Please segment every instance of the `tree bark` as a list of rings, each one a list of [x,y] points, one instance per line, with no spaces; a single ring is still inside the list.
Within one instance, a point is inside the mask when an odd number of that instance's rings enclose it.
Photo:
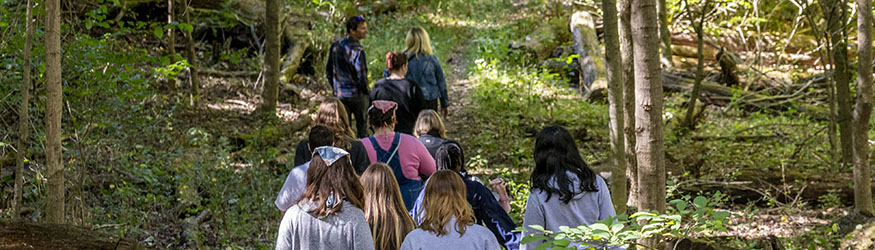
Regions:
[[[280,4],[279,0],[267,0],[266,6],[265,31],[265,44],[264,63],[263,61],[265,76],[262,94],[262,102],[258,113],[270,116],[275,116],[276,112],[278,93],[280,69],[280,60],[279,56],[280,52],[279,20]]]
[[[46,65],[47,104],[46,109],[46,151],[48,178],[47,218],[50,223],[65,224],[65,174],[63,166],[61,147],[61,115],[63,99],[62,94],[60,20],[60,0],[46,0],[46,31],[45,35]]]
[[[698,59],[697,66],[696,77],[689,101],[685,118],[685,124],[691,130],[695,128],[695,123],[694,119],[696,103],[699,96],[701,83],[704,77],[704,33],[703,26],[706,15],[708,11],[709,0],[705,0],[703,4],[698,25],[693,27],[697,34],[697,53]]]
[[[32,85],[31,78],[31,73],[32,69],[31,62],[31,58],[33,34],[32,11],[33,5],[32,0],[28,0],[26,8],[26,32],[25,45],[23,59],[24,62],[22,75],[23,79],[21,90],[21,102],[19,110],[19,136],[18,151],[16,165],[13,197],[12,218],[17,219],[20,214],[22,203],[22,192],[24,181],[24,163],[27,156],[30,133],[29,125],[30,121],[29,116],[30,89]]]
[[[195,43],[194,39],[192,35],[192,30],[185,30],[185,35],[187,42],[187,48],[186,53],[188,62],[190,65],[189,71],[190,75],[190,80],[192,91],[192,105],[195,109],[199,107],[200,89],[200,84],[198,71],[196,54]],[[192,9],[190,7],[187,0],[186,0],[184,5],[185,9],[184,14],[185,22],[191,24],[191,20],[190,17]],[[192,24],[192,28],[196,26]]]
[[[847,50],[847,44],[844,37],[845,29],[844,17],[845,11],[845,3],[841,0],[827,0],[822,2],[821,8],[825,10],[825,14],[827,21],[827,29],[829,42],[832,46],[832,60],[830,60],[833,66],[832,78],[836,87],[836,100],[838,115],[836,118],[839,128],[841,155],[840,162],[843,170],[851,166],[853,160],[852,137],[852,130],[851,106],[850,101],[851,97],[849,84],[850,74],[848,71]]]
[[[631,0],[620,0],[619,36],[621,57],[623,68],[623,95],[624,137],[625,141],[624,146],[626,165],[626,174],[629,180],[628,198],[626,205],[631,207],[635,207],[637,203],[637,189],[638,185],[637,160],[635,152],[636,143],[635,130],[635,84],[632,36],[631,15]]]
[[[168,52],[170,55],[171,62],[175,62],[174,56],[176,53],[175,47],[175,43],[176,37],[175,28],[171,28],[167,30],[168,36]],[[174,13],[173,4],[174,0],[168,0],[168,24],[172,24],[174,21]]]
[[[869,123],[872,107],[872,31],[873,19],[871,11],[859,11],[857,20],[858,26],[858,61],[859,65],[858,74],[858,84],[859,88],[854,116],[855,129],[854,144],[854,201],[856,210],[862,214],[869,216],[874,216],[872,194],[870,181],[868,133],[869,129]],[[857,0],[857,10],[872,10],[872,5],[871,0]]]
[[[660,50],[661,61],[664,67],[668,68],[673,67],[672,51],[671,44],[671,34],[669,28],[668,14],[667,11],[666,0],[657,0],[656,4],[657,4],[659,31],[658,35],[661,42],[660,46],[661,52]]]
[[[636,151],[638,167],[639,186],[638,193],[638,211],[645,211],[655,210],[661,212],[665,211],[665,176],[663,144],[664,140],[662,115],[663,107],[663,94],[659,50],[659,29],[655,0],[632,0],[632,13],[631,18],[634,53],[636,105]],[[654,247],[658,241],[657,237],[640,241],[644,245]]]
[[[611,194],[613,204],[617,214],[626,214],[627,189],[627,182],[625,176],[626,172],[624,124],[623,99],[623,74],[621,66],[621,62],[622,58],[619,46],[619,30],[617,17],[618,15],[616,0],[603,0],[605,52],[606,70],[605,69],[608,86],[608,93],[610,105],[609,111],[610,123],[610,141],[612,148],[612,161],[613,165],[612,174],[613,178]]]

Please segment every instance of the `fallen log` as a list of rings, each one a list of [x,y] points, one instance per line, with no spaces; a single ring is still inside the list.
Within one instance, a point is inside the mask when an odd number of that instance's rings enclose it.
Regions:
[[[852,176],[848,174],[831,174],[826,176],[814,175],[809,175],[799,172],[787,172],[782,176],[780,172],[755,171],[745,170],[740,172],[734,181],[712,181],[694,180],[678,183],[678,190],[689,193],[721,191],[736,202],[745,202],[771,199],[779,205],[797,204],[803,202],[816,205],[820,204],[819,197],[829,194],[837,195],[845,205],[852,205],[853,199],[853,188],[847,184],[852,182]]]
[[[771,96],[725,86],[709,81],[703,81],[701,84],[701,92],[699,98],[702,102],[720,105],[724,105],[730,101],[734,101],[744,106],[757,109],[765,109],[782,111],[793,108],[800,112],[805,113],[816,119],[827,119],[829,111],[822,107],[810,104],[794,104],[794,101],[798,100],[807,95],[807,92],[801,91],[786,95]],[[694,79],[675,74],[668,72],[663,72],[663,86],[665,91],[684,92],[690,93],[693,87]],[[718,103],[714,100],[723,101]]]
[[[107,234],[79,227],[66,225],[35,223],[26,221],[14,221],[0,220],[0,249],[145,249],[132,239],[114,237]]]

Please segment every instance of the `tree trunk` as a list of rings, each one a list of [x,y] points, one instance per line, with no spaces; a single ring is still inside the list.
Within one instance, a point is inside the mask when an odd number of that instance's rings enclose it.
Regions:
[[[691,130],[695,128],[695,123],[694,119],[696,103],[700,93],[700,86],[704,76],[704,33],[703,26],[706,15],[708,11],[709,0],[705,0],[702,6],[699,23],[694,28],[697,34],[697,53],[698,57],[696,77],[689,101],[685,118],[685,124]]]
[[[662,65],[667,68],[673,67],[672,51],[671,44],[671,34],[669,28],[668,14],[667,11],[666,0],[657,0],[656,4],[657,4],[659,32],[658,35],[661,42],[659,49],[661,49],[661,53],[660,53]]]
[[[61,147],[61,128],[62,94],[60,20],[60,0],[46,0],[46,31],[45,35],[46,67],[47,104],[46,109],[46,151],[48,178],[47,217],[49,222],[59,224],[65,224],[65,174],[63,166]]]
[[[631,0],[620,0],[620,6],[619,10],[620,14],[619,22],[621,59],[623,67],[623,95],[624,137],[625,141],[624,146],[626,165],[626,174],[629,180],[628,198],[626,205],[632,207],[636,207],[637,201],[637,189],[638,185],[637,160],[635,152],[636,143],[635,130],[635,90],[634,67],[631,25]]]
[[[191,104],[195,109],[199,107],[200,89],[200,84],[197,63],[195,44],[192,34],[192,30],[185,30],[185,35],[187,42],[187,49],[186,51],[188,63],[191,65],[189,69],[192,92]],[[192,10],[188,4],[188,1],[183,1],[186,3],[184,7],[185,7],[184,16],[186,23],[191,24],[190,14]],[[196,26],[192,24],[192,28]]]
[[[638,211],[645,211],[655,210],[661,212],[665,211],[665,177],[663,143],[664,139],[662,115],[663,107],[663,94],[659,52],[659,29],[655,0],[632,0],[632,10],[631,21],[633,32],[636,101],[636,151],[638,167],[639,186],[638,193]],[[654,248],[659,239],[653,238],[651,239],[643,239],[640,243]]]
[[[24,63],[23,68],[23,81],[21,89],[21,102],[19,110],[19,136],[18,151],[16,165],[13,197],[12,218],[17,219],[20,214],[22,203],[22,192],[24,181],[24,161],[27,156],[30,133],[29,125],[30,121],[29,116],[30,89],[32,85],[31,78],[31,58],[33,34],[32,11],[33,5],[32,0],[28,0],[26,8],[26,32],[25,45],[23,59]]]
[[[258,113],[270,116],[275,116],[278,96],[280,57],[279,59],[280,49],[279,22],[280,6],[279,0],[267,0],[265,24],[265,40],[264,67],[265,76],[262,94],[262,102]]]
[[[168,36],[168,52],[170,55],[171,62],[175,62],[174,56],[176,53],[175,47],[175,43],[176,37],[175,28],[171,28],[167,30]],[[173,4],[174,0],[168,0],[168,24],[172,24],[174,21],[174,13]]]
[[[619,46],[619,29],[618,25],[616,0],[603,0],[604,28],[606,72],[606,76],[608,84],[608,93],[610,105],[610,109],[609,113],[610,119],[610,141],[612,148],[612,162],[614,166],[612,173],[613,178],[611,194],[612,194],[612,201],[617,214],[626,214],[627,189],[627,184],[625,176],[626,172],[624,124],[623,99],[623,74],[621,66],[621,62],[622,58]]]
[[[832,46],[832,60],[830,60],[833,66],[832,78],[836,87],[836,100],[838,115],[836,118],[839,128],[841,155],[840,161],[842,169],[849,168],[853,160],[852,143],[852,133],[851,108],[850,101],[851,97],[849,83],[850,75],[848,71],[847,50],[847,44],[844,39],[845,27],[844,18],[845,10],[844,12],[845,3],[841,0],[827,0],[822,2],[821,6],[825,11],[827,22],[827,29],[829,42]]]
[[[858,61],[859,65],[858,74],[858,84],[859,88],[854,116],[855,129],[854,144],[854,155],[855,161],[853,173],[854,173],[854,200],[856,210],[862,214],[870,216],[874,216],[871,186],[870,181],[868,133],[869,129],[869,123],[872,107],[872,31],[873,19],[871,11],[859,11],[857,20],[858,26]],[[871,0],[857,0],[857,10],[872,10],[872,5]]]

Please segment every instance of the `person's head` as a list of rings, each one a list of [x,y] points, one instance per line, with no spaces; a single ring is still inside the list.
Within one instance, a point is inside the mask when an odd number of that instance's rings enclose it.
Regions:
[[[447,234],[446,227],[451,218],[455,218],[455,229],[461,236],[465,233],[467,226],[476,222],[472,208],[466,199],[466,186],[458,173],[448,170],[441,170],[432,175],[429,179],[425,188],[425,194],[422,205],[425,213],[420,228],[440,236]]]
[[[413,27],[408,31],[406,38],[406,50],[414,54],[421,54],[432,55],[433,53],[428,33],[421,27]]]
[[[436,111],[431,109],[425,109],[420,112],[416,121],[413,133],[414,133],[414,136],[419,137],[424,134],[428,134],[434,136],[444,138],[446,137],[446,129],[442,120]]]
[[[320,104],[315,116],[314,125],[319,125],[327,127],[334,131],[334,135],[333,136],[337,146],[348,149],[350,147],[348,138],[355,138],[355,134],[350,126],[348,114],[347,113],[345,107],[339,99],[335,97],[328,97]]]
[[[405,76],[407,72],[407,64],[408,60],[407,56],[403,53],[399,52],[388,52],[386,55],[386,64],[389,71],[391,73],[397,74],[401,76]]]
[[[314,203],[314,208],[308,212],[315,217],[323,218],[341,211],[344,200],[348,201],[353,205],[359,208],[363,206],[362,200],[363,196],[362,186],[352,166],[349,155],[345,150],[336,147],[328,146],[315,148],[307,173],[307,181],[306,188],[299,201],[310,201]]]
[[[368,32],[367,23],[363,16],[355,16],[351,17],[348,17],[345,24],[347,32],[349,33],[349,35],[357,40],[360,40],[366,38]]]
[[[540,131],[536,138],[534,152],[535,167],[531,174],[532,188],[537,188],[547,192],[547,200],[549,200],[552,194],[558,194],[561,201],[568,203],[577,193],[598,191],[595,182],[596,178],[594,173],[581,158],[573,138],[567,130],[558,126],[547,127]],[[572,186],[573,179],[579,180],[580,187]]]
[[[453,143],[445,143],[439,147],[435,153],[436,168],[439,170],[445,169],[450,170],[457,172],[465,171],[464,164],[464,154],[462,149],[459,144]]]
[[[365,217],[371,227],[372,235],[377,249],[400,249],[402,242],[407,234],[416,228],[413,220],[408,213],[402,199],[399,186],[394,175],[393,171],[387,164],[377,162],[370,165],[365,172],[361,175],[360,179],[364,189],[364,211]]]
[[[398,107],[397,103],[390,101],[380,100],[376,100],[372,102],[372,105],[368,109],[368,121],[370,126],[375,130],[379,128],[388,128],[390,127],[394,129],[396,122],[396,118],[395,113]]]
[[[334,142],[334,132],[329,128],[321,125],[317,125],[310,129],[308,136],[308,145],[311,152],[315,151],[316,148],[324,146],[333,146]]]

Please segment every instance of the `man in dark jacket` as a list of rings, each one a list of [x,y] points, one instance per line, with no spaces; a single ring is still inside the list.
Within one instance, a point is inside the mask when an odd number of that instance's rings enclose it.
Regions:
[[[363,138],[368,136],[366,111],[369,104],[368,93],[367,62],[364,50],[359,41],[367,36],[368,30],[366,20],[361,16],[349,17],[346,22],[347,36],[333,43],[330,49],[326,69],[326,76],[334,91],[335,95],[339,98],[346,108],[349,117],[349,121],[352,122],[354,116],[357,136]]]

